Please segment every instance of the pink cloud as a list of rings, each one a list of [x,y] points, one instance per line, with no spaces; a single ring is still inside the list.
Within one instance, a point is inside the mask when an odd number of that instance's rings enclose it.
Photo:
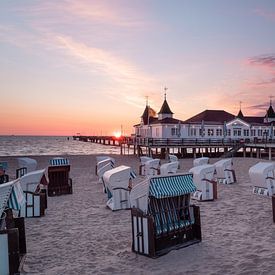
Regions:
[[[271,11],[268,11],[264,9],[258,8],[260,9],[257,9],[253,12],[256,14],[259,16],[260,16],[272,21],[275,21],[275,12]]]

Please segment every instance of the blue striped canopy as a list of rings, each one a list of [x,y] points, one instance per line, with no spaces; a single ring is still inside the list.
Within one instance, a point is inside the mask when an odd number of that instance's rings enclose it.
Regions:
[[[50,165],[52,166],[56,166],[69,165],[69,160],[65,158],[54,158],[50,160]]]
[[[177,175],[172,175],[160,177],[151,178],[150,182],[149,191],[149,196],[152,196],[159,199],[162,198],[168,197],[172,197],[186,194],[191,193],[196,191],[196,188],[193,182],[192,174],[183,174],[179,175],[175,174]]]

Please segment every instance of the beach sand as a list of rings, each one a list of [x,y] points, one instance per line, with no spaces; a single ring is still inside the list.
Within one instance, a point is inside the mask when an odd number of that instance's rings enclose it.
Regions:
[[[27,256],[24,267],[25,274],[167,274],[275,274],[275,225],[272,220],[271,198],[253,195],[248,173],[249,168],[260,160],[248,158],[234,158],[234,167],[236,171],[237,183],[232,185],[218,185],[218,200],[211,202],[203,202],[191,201],[195,204],[200,206],[202,229],[202,242],[182,249],[173,251],[157,259],[153,259],[133,253],[131,249],[132,236],[130,210],[124,210],[113,212],[106,207],[106,196],[102,191],[102,186],[95,175],[95,155],[87,156],[67,156],[71,164],[71,176],[73,180],[73,195],[66,195],[48,198],[48,208],[44,217],[25,219],[27,244]],[[131,166],[134,170],[138,172],[138,158],[134,156],[114,156],[117,165],[123,164]],[[14,177],[17,162],[15,157],[0,157],[9,162],[9,174]],[[192,159],[180,160],[181,172],[187,172],[192,166]],[[39,168],[47,167],[50,156],[34,157],[38,162]],[[209,163],[214,163],[218,159],[211,159]],[[135,181],[136,184],[142,177],[138,177]]]

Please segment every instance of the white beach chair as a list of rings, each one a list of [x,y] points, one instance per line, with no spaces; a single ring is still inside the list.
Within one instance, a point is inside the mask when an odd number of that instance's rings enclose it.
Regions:
[[[169,154],[169,162],[174,162],[178,161],[178,159],[176,155]]]
[[[27,157],[19,157],[21,158],[17,158],[19,168],[27,167],[26,168],[28,173],[36,170],[37,168],[37,161],[34,159]]]
[[[216,174],[216,178],[218,183],[229,184],[235,183],[236,181],[235,171],[234,170],[232,166],[233,166],[233,163],[231,158],[227,159],[222,159],[214,163]]]
[[[97,174],[98,174],[99,182],[99,183],[103,183],[103,176],[105,172],[114,168],[114,166],[113,162],[108,161],[105,165],[98,169]]]
[[[178,160],[173,162],[167,163],[161,165],[160,168],[160,175],[165,175],[178,173],[177,172],[179,164]]]
[[[0,185],[0,274],[19,274],[20,268],[24,261],[24,256],[26,253],[26,244],[25,233],[24,218],[13,218],[13,213],[11,209],[19,210],[24,200],[23,192],[21,188],[20,184],[18,180],[5,183]]]
[[[129,197],[130,192],[132,184],[132,178],[135,176],[132,174],[132,170],[131,167],[130,167],[122,165],[105,172],[103,176],[103,181],[106,188],[110,193],[111,197],[109,198],[107,202],[107,206],[112,210],[129,209],[130,206]]]
[[[200,211],[198,206],[190,205],[190,194],[196,190],[192,178],[192,174],[175,174],[167,176],[156,176],[150,177],[138,184],[134,186],[130,194],[131,211],[132,221],[132,250],[137,253],[149,256],[154,258],[163,255],[173,249],[178,249],[201,241]]]
[[[197,158],[193,160],[193,165],[194,167],[202,165],[205,165],[209,163],[209,158],[207,157],[200,157],[202,158]]]
[[[249,171],[249,175],[251,182],[253,186],[253,193],[255,194],[268,196],[272,196],[275,192],[275,162],[260,162],[250,168]]]
[[[193,180],[197,190],[192,196],[192,200],[193,199],[200,201],[207,201],[217,199],[217,183],[214,179],[215,166],[213,165],[206,164],[206,165],[197,166],[190,169],[189,172],[193,174]]]
[[[158,175],[159,173],[160,163],[160,159],[151,159],[153,160],[149,160],[145,162],[144,171],[145,169],[145,176],[151,176]]]
[[[115,159],[110,157],[106,157],[103,159],[99,160],[96,164],[95,172],[97,176],[98,174],[98,170],[105,166],[106,164],[111,163],[111,164],[114,168],[115,163]]]
[[[43,170],[38,170],[28,173],[20,178],[20,182],[22,190],[23,190],[26,202],[21,208],[19,212],[19,217],[39,217],[45,215],[45,210],[47,207],[47,196],[45,187],[48,183],[46,179],[45,173],[45,169],[41,169]]]
[[[141,156],[140,159],[139,174],[140,175],[144,176],[145,174],[145,163],[150,160],[153,160],[153,158],[145,156]]]

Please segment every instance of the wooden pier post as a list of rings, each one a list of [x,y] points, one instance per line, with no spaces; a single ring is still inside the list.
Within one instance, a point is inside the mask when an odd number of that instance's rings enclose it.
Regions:
[[[275,195],[272,195],[272,207],[273,219],[274,224],[275,222]]]
[[[272,158],[272,150],[271,149],[273,148],[269,147],[269,160],[273,159]]]

